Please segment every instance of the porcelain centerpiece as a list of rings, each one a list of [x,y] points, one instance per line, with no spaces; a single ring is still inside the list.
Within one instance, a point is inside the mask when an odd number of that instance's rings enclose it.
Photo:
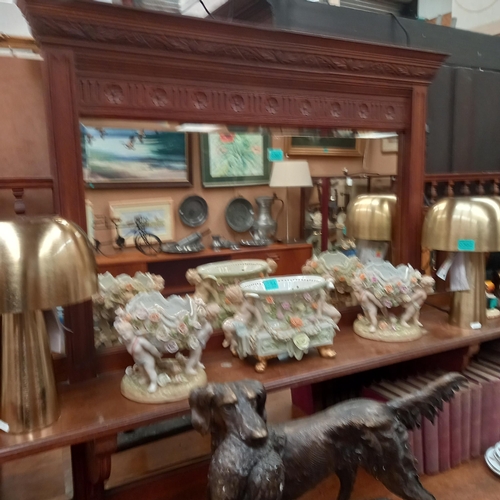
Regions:
[[[220,312],[213,325],[216,328],[220,327],[223,321],[229,316],[233,315],[235,311],[233,304],[226,300],[225,291],[228,286],[240,283],[242,281],[265,277],[275,272],[277,267],[276,261],[269,259],[265,260],[251,259],[246,260],[234,260],[210,263],[200,266],[195,269],[189,269],[186,274],[186,278],[189,283],[196,286],[195,296],[200,298],[207,304],[216,303],[220,308]]]
[[[159,291],[163,290],[164,286],[164,279],[158,275],[147,273],[137,272],[134,277],[125,274],[121,274],[115,277],[110,273],[98,274],[99,288],[99,292],[92,297],[93,302],[94,324],[94,340],[96,348],[103,347],[109,347],[119,344],[119,339],[116,331],[113,326],[116,316],[116,309],[124,307],[133,297],[142,292]]]
[[[356,256],[348,256],[338,250],[333,252],[324,252],[310,260],[308,260],[302,269],[303,273],[309,275],[319,275],[332,280],[335,288],[331,291],[331,295],[333,303],[341,305],[357,305],[357,300],[352,289],[352,280],[356,274],[363,266]]]
[[[363,310],[364,315],[359,315],[354,324],[354,330],[358,335],[369,339],[390,342],[402,342],[416,340],[425,333],[419,320],[420,310],[429,294],[433,291],[434,279],[428,276],[424,276],[410,266],[402,265],[395,267],[390,262],[373,262],[358,271],[351,284],[354,293]],[[399,317],[389,313],[389,309],[401,306],[402,312]]]
[[[201,360],[202,352],[213,330],[210,322],[218,312],[218,306],[205,304],[200,298],[184,297],[173,295],[166,299],[159,292],[139,293],[130,301],[125,308],[118,311],[114,325],[122,343],[126,346],[134,361],[134,365],[127,368],[121,384],[122,394],[129,399],[144,403],[156,403],[176,401],[186,398],[194,387],[205,385],[207,380]],[[188,351],[188,357],[184,356],[180,351]],[[171,356],[164,359],[164,355]]]
[[[233,354],[243,358],[253,355],[258,361],[255,368],[258,372],[264,371],[270,358],[289,356],[299,360],[312,348],[316,348],[323,357],[335,357],[335,352],[332,347],[335,331],[341,315],[335,307],[327,303],[328,290],[332,283],[319,276],[304,276],[300,275],[261,279],[248,281],[227,288],[226,297],[236,309],[234,316],[225,320],[223,324],[226,345],[230,347]]]

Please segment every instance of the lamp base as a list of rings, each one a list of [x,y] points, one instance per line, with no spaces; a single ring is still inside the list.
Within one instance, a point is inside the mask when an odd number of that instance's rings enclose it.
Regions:
[[[485,270],[486,266],[484,253],[465,253],[464,255],[467,279],[470,289],[466,291],[454,292],[453,295],[449,319],[449,323],[464,329],[471,329],[471,324],[480,323],[484,326],[486,321],[486,314],[485,275]]]
[[[44,318],[42,311],[38,310],[14,314],[2,314],[2,368],[1,419],[8,424],[11,433],[21,433],[43,428],[55,422],[59,416],[59,407],[53,369],[52,360]]]

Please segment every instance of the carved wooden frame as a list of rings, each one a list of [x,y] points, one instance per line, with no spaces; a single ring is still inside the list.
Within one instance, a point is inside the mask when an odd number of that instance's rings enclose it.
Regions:
[[[35,38],[41,46],[45,63],[54,173],[55,207],[61,215],[85,227],[84,186],[81,171],[81,149],[78,122],[80,117],[143,119],[251,125],[373,129],[395,131],[401,133],[397,192],[399,205],[394,252],[397,261],[420,265],[420,235],[424,178],[425,132],[427,87],[445,58],[442,54],[295,33],[142,11],[95,2],[44,0],[20,0],[19,4],[29,21]],[[87,303],[67,310],[67,327],[73,331],[67,342],[70,380],[81,380],[95,375],[95,352],[93,344],[91,305]],[[413,228],[410,234],[404,234],[410,220]]]

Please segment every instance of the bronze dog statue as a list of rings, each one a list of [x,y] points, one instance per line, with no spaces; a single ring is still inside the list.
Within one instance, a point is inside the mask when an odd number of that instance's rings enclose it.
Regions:
[[[438,411],[467,380],[459,374],[453,373],[440,378],[423,389],[405,397],[393,400],[386,404],[367,399],[356,399],[341,403],[312,416],[278,425],[267,426],[265,413],[266,391],[260,382],[252,380],[223,384],[210,384],[206,387],[195,389],[190,396],[193,427],[203,434],[211,432],[213,453],[209,471],[209,500],[296,500],[332,473],[337,474],[341,485],[337,500],[350,500],[358,467],[362,467],[380,481],[393,493],[406,500],[436,500],[420,483],[408,442],[408,430],[419,426],[422,414],[433,420]]]

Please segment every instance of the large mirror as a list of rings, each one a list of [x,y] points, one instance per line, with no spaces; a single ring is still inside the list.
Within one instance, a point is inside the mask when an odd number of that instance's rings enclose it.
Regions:
[[[95,247],[101,278],[101,294],[94,302],[96,326],[96,347],[111,347],[119,343],[112,327],[116,309],[143,289],[162,290],[165,295],[193,292],[196,285],[186,279],[187,271],[213,262],[254,258],[278,260],[276,274],[298,274],[309,259],[326,249],[339,251],[348,256],[356,252],[357,229],[349,227],[347,214],[362,197],[390,196],[394,191],[398,160],[398,134],[347,130],[274,128],[188,123],[82,119],[80,124],[83,161],[82,175],[85,183],[88,234]],[[375,250],[369,258],[390,258],[391,237],[375,242]],[[327,248],[322,239],[324,215],[328,220]]]

